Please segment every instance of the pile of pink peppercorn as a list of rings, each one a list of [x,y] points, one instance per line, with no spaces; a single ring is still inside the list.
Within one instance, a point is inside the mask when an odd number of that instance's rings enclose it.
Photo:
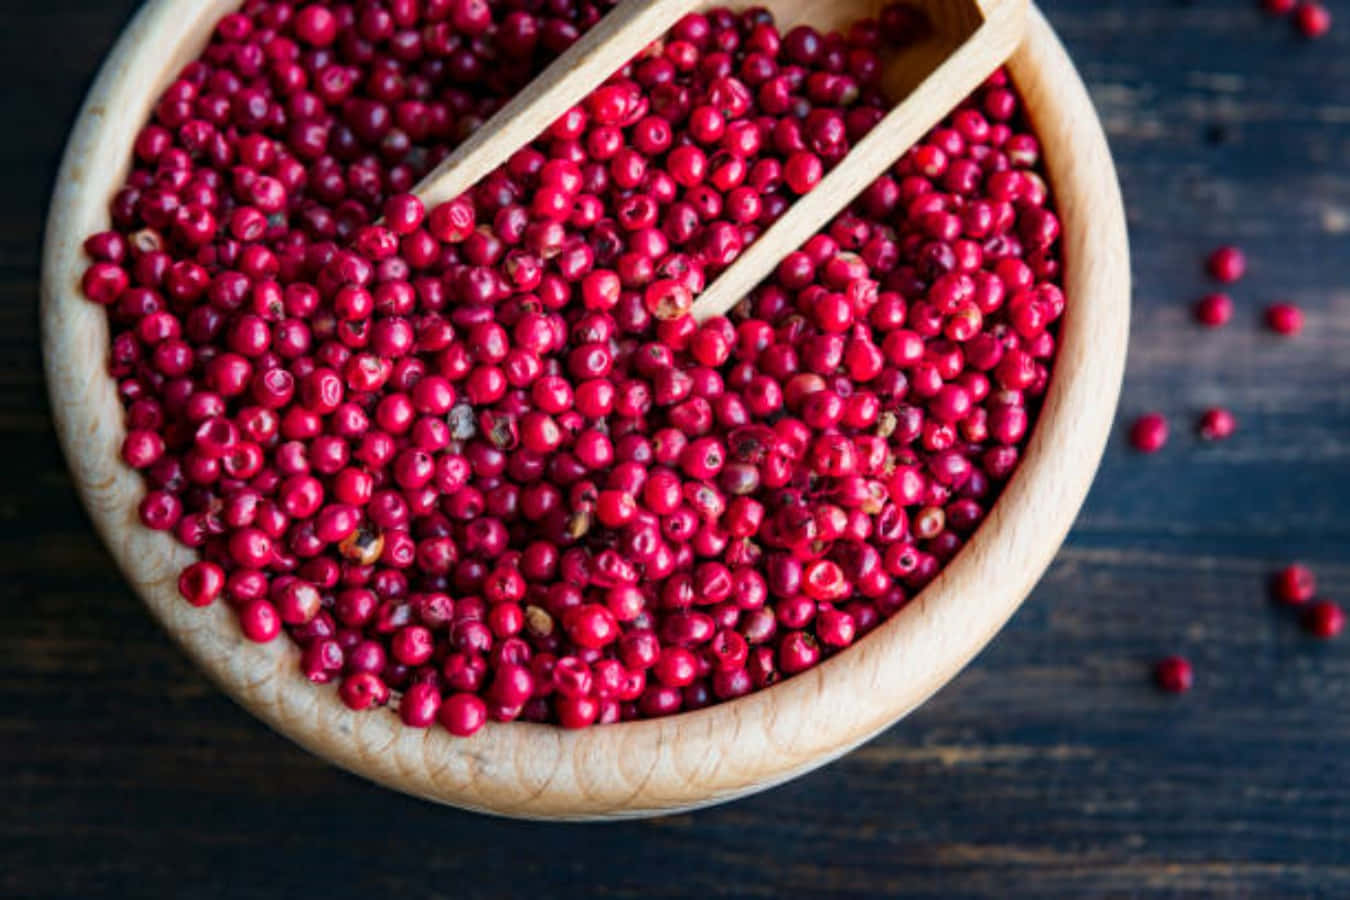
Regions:
[[[108,361],[127,414],[123,459],[145,475],[141,522],[201,551],[179,582],[189,604],[228,603],[248,639],[297,643],[303,672],[357,710],[396,701],[403,723],[470,735],[487,721],[540,720],[574,728],[700,708],[766,687],[845,649],[902,607],[961,549],[1013,472],[1048,382],[1062,311],[1057,221],[1014,90],[999,72],[725,318],[696,322],[687,314],[695,294],[830,169],[890,106],[878,87],[883,55],[913,39],[926,23],[901,4],[840,34],[778,30],[763,10],[692,14],[467,194],[429,211],[408,192],[416,180],[606,11],[603,3],[416,0],[319,4],[248,0],[168,88],[136,141],[133,172],[111,205],[112,230],[88,238],[84,294],[107,308],[113,336]]]

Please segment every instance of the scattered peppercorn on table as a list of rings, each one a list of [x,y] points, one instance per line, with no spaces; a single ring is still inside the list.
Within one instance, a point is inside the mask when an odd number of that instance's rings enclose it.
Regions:
[[[1058,564],[1009,628],[966,674],[898,728],[827,770],[755,799],[671,820],[592,832],[484,820],[409,801],[339,774],[266,732],[210,688],[150,624],[91,536],[66,485],[38,398],[31,322],[14,316],[4,332],[28,389],[7,394],[5,425],[15,452],[4,562],[21,602],[6,604],[3,648],[13,674],[5,740],[24,817],[8,824],[7,894],[208,893],[276,895],[314,888],[438,890],[450,882],[469,895],[795,890],[799,893],[1141,891],[1148,886],[1254,893],[1346,889],[1334,864],[1350,831],[1341,796],[1350,726],[1341,698],[1350,670],[1340,645],[1303,637],[1267,599],[1265,577],[1291,558],[1310,562],[1327,597],[1348,586],[1343,448],[1350,426],[1338,359],[1348,340],[1334,316],[1341,210],[1314,147],[1339,133],[1309,126],[1297,111],[1350,99],[1308,74],[1345,46],[1335,29],[1318,46],[1289,48],[1252,10],[1159,6],[1152,13],[1177,17],[1169,48],[1100,28],[1132,28],[1101,5],[1061,1],[1046,9],[1083,66],[1114,139],[1132,212],[1140,310],[1122,417],[1093,496]],[[1203,268],[1207,251],[1227,241],[1242,247],[1248,264],[1230,324],[1214,333],[1190,321],[1189,305],[1214,287]],[[1149,55],[1230,41],[1248,63],[1235,82],[1150,67]],[[37,28],[94,46],[108,41],[131,6],[126,4],[75,18],[34,18]],[[42,56],[62,90],[18,101],[31,111],[72,100],[93,63],[70,51]],[[1311,148],[1307,159],[1281,157],[1274,140],[1236,113],[1273,95],[1290,110],[1276,124]],[[1167,446],[1145,458],[1129,449],[1125,424],[1155,408],[1173,422]],[[1174,652],[1189,658],[1194,685],[1184,697],[1159,696],[1149,685],[1152,663]],[[1288,340],[1265,333],[1262,316],[1269,302],[1289,299],[1307,314],[1304,333]],[[1231,408],[1242,424],[1224,443],[1203,443],[1190,423],[1209,407]],[[53,165],[62,121],[14,135],[25,158]],[[10,171],[16,234],[38,222],[45,196]],[[26,268],[5,276],[15,297],[31,296],[35,261],[30,247],[14,245]],[[1283,204],[1272,215],[1266,183],[1244,178],[1255,170],[1277,179]],[[374,853],[331,854],[334,834]],[[1153,97],[1141,106],[1124,91],[1143,84]],[[185,797],[193,802],[192,827],[183,827]],[[1228,197],[1217,217],[1210,196]]]

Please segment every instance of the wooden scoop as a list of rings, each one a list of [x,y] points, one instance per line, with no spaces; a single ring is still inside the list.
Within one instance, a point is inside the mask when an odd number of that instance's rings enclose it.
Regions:
[[[687,13],[708,5],[707,0],[623,0],[464,141],[412,189],[428,209],[457,197],[502,164],[516,151],[536,138],[568,109],[579,102],[630,60],[667,31]]]
[[[808,193],[800,198],[699,295],[691,312],[700,320],[725,313],[774,270],[778,263],[842,210],[1010,56],[1021,41],[1025,29],[1028,0],[918,0],[909,4],[925,13],[932,27],[925,39],[885,59],[882,86],[889,96],[903,99]],[[624,0],[413,188],[428,208],[456,197],[501,164],[689,12],[717,5],[706,0]],[[784,32],[799,24],[809,24],[823,32],[844,27],[859,19],[877,16],[888,0],[770,0],[762,4],[774,14],[776,25]]]

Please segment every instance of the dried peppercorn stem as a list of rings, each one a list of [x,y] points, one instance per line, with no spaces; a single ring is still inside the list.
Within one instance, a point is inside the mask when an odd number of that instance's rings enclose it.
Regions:
[[[412,190],[428,208],[456,198],[508,159],[511,155],[539,135],[562,114],[606,80],[620,64],[632,58],[671,27],[682,15],[707,4],[704,0],[625,0],[592,28],[470,136]]]
[[[780,261],[843,209],[1009,57],[1021,41],[1026,23],[1027,0],[982,0],[959,3],[933,1],[917,4],[928,14],[944,46],[956,45],[948,57],[936,60],[924,53],[901,53],[889,62],[883,81],[892,90],[913,86],[913,90],[862,138],[834,168],[760,236],[695,301],[691,314],[700,321],[725,314],[773,270]]]

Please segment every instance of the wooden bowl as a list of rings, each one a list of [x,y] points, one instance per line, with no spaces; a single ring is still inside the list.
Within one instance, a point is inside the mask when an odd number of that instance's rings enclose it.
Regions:
[[[532,723],[490,724],[471,739],[454,738],[442,729],[406,729],[389,710],[355,714],[344,707],[332,686],[316,687],[299,674],[297,649],[284,639],[260,646],[242,637],[234,615],[222,602],[204,610],[189,606],[176,594],[177,573],[195,557],[166,533],[147,530],[137,521],[142,478],[119,461],[124,419],[106,363],[109,340],[106,312],[80,296],[84,237],[109,227],[108,201],[127,176],[134,138],[168,79],[200,51],[214,21],[235,6],[235,0],[151,0],[130,24],[105,64],[78,118],[55,189],[46,238],[41,311],[45,362],[56,427],[83,503],[123,572],[162,625],[220,687],[269,725],[329,761],[392,788],[454,806],[511,816],[547,819],[600,819],[651,815],[709,805],[767,788],[831,761],[897,721],[951,679],[1003,626],[1051,561],[1086,495],[1112,423],[1126,352],[1130,282],[1125,222],[1113,164],[1088,94],[1062,46],[1040,13],[1032,10],[1028,36],[1009,66],[1039,135],[1063,228],[1068,306],[1052,383],[1020,468],[970,543],[914,602],[847,651],[770,689],[701,711],[574,732]]]

